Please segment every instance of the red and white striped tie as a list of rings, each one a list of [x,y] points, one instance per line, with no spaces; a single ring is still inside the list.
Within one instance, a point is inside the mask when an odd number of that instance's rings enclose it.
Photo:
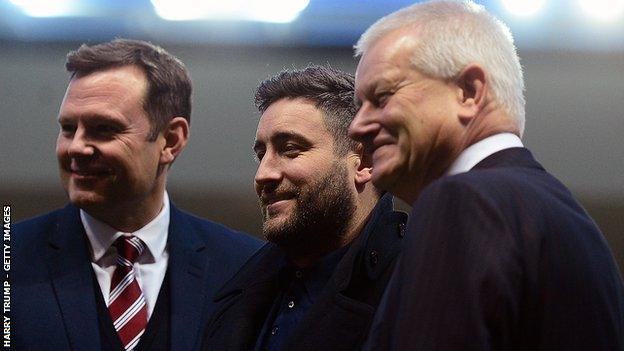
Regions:
[[[145,244],[138,238],[134,236],[122,236],[115,241],[114,245],[117,249],[118,253],[117,260],[117,266],[112,277],[108,308],[115,328],[126,351],[133,350],[137,345],[145,329],[147,322],[147,310],[144,296],[136,279],[135,272],[133,265],[136,260],[145,249]]]

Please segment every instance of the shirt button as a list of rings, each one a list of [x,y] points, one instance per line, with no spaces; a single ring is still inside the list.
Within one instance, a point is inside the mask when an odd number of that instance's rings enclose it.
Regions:
[[[399,226],[399,237],[401,237],[401,238],[405,236],[405,225],[404,223],[400,223]]]
[[[271,335],[275,335],[277,333],[278,329],[278,327],[276,326],[274,326],[271,331]]]
[[[370,263],[372,266],[376,266],[379,262],[379,255],[377,251],[374,250],[370,252],[369,257]]]
[[[289,301],[288,304],[288,308],[292,309],[294,307],[295,303],[294,301]]]

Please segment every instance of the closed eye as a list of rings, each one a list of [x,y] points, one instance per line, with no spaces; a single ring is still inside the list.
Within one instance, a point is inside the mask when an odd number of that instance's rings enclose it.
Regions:
[[[104,124],[99,124],[101,125],[97,125],[95,130],[98,134],[102,134],[106,135],[119,133],[121,131],[120,128],[112,125]]]
[[[305,150],[299,145],[294,143],[288,142],[283,145],[280,151],[281,153],[287,157],[294,158],[301,154],[301,152]]]
[[[76,125],[68,123],[61,123],[60,126],[61,132],[66,135],[69,135],[74,133],[76,129]]]
[[[375,105],[379,107],[384,107],[387,103],[390,98],[393,94],[392,92],[383,92],[375,95]]]

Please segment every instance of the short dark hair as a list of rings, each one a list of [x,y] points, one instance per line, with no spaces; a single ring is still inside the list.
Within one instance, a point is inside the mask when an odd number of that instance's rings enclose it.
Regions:
[[[112,41],[91,46],[85,44],[67,54],[66,69],[73,73],[72,77],[121,66],[132,65],[138,66],[145,72],[148,86],[143,104],[144,109],[150,120],[150,133],[149,140],[155,140],[159,133],[164,130],[172,118],[177,116],[184,117],[190,124],[192,83],[187,70],[181,61],[160,47],[144,41],[125,39],[116,39]]]
[[[304,69],[285,70],[261,82],[255,92],[255,105],[262,114],[273,103],[284,98],[304,98],[314,103],[316,107],[323,112],[325,125],[327,129],[333,136],[336,146],[336,151],[341,154],[345,154],[349,151],[355,150],[357,143],[348,137],[347,132],[349,125],[354,118],[358,109],[354,102],[354,75],[330,67],[311,65]]]

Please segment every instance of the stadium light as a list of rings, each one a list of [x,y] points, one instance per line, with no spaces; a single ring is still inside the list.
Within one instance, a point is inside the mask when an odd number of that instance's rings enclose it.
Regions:
[[[536,14],[543,6],[546,0],[502,0],[502,2],[507,11],[515,15],[520,16],[530,16]]]
[[[18,7],[27,15],[33,17],[59,17],[70,16],[79,14],[77,7],[76,0],[57,0],[53,1],[49,0],[9,0],[12,4]]]
[[[219,0],[207,0],[203,1],[187,0],[151,0],[156,12],[161,18],[174,21],[208,19],[217,20],[238,20],[257,21],[279,23],[287,23],[292,21],[298,17],[299,13],[308,6],[310,0],[231,0],[227,1]]]
[[[624,12],[624,0],[579,0],[579,4],[585,14],[594,19],[605,21],[609,22],[621,17]]]

